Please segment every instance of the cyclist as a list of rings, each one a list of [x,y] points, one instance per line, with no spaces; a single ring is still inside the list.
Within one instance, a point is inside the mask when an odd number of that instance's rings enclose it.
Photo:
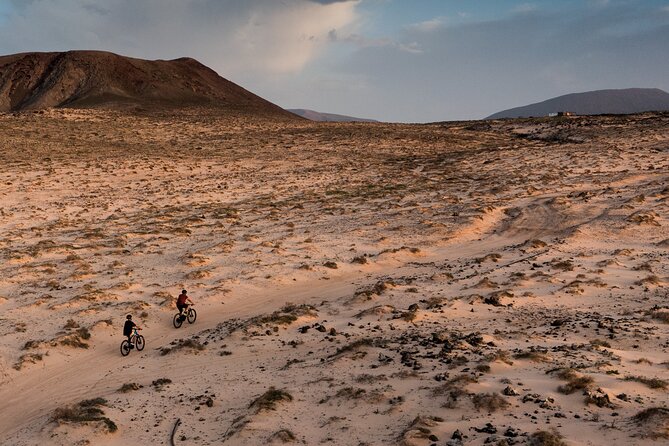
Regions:
[[[185,310],[186,312],[187,315],[187,311],[189,304],[193,306],[193,303],[189,296],[188,297],[187,292],[184,288],[179,296],[178,296],[176,305],[179,312],[180,316],[183,316]]]
[[[137,329],[141,329],[132,321],[132,315],[127,315],[126,318],[123,329],[123,335],[127,337],[129,346],[130,349],[134,348],[134,347],[131,342],[131,337],[133,332],[133,328],[136,327]]]

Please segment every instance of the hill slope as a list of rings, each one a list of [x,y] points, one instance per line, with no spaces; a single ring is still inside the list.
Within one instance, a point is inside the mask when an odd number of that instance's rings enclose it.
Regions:
[[[287,109],[288,111],[302,117],[313,121],[330,122],[378,122],[378,121],[371,119],[360,118],[343,115],[328,113],[317,112],[317,111],[306,109]]]
[[[280,115],[288,118],[292,116],[288,112],[233,83],[221,77],[214,71],[191,58],[183,58],[167,61],[161,60],[151,61],[126,57],[103,51],[69,51],[45,53],[23,53],[0,57],[0,111],[14,111],[55,107],[88,108],[109,108],[129,106],[139,106],[147,108],[177,107],[196,105],[214,106],[246,113]]]
[[[662,111],[669,110],[669,93],[659,89],[631,88],[633,89],[607,90],[600,90],[582,93],[569,94],[526,106],[509,109],[490,115],[485,119],[492,119],[526,117],[539,117],[546,116],[550,113],[562,111],[570,111],[580,115],[613,114],[629,114],[650,111]]]

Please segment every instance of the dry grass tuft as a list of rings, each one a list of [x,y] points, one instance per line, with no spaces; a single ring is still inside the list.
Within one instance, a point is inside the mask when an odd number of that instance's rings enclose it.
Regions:
[[[118,430],[117,425],[110,419],[104,416],[104,411],[99,407],[107,405],[107,401],[102,398],[96,398],[82,401],[76,405],[56,409],[52,417],[52,421],[59,423],[72,423],[87,424],[91,422],[102,423],[110,434]]]
[[[641,434],[642,437],[646,437],[654,439],[669,439],[669,408],[663,407],[655,407],[651,408],[645,409],[633,416],[632,419],[635,423],[645,429]]]
[[[535,350],[531,348],[527,351],[522,351],[514,354],[513,357],[516,359],[526,359],[535,362],[550,362],[552,360],[546,351]]]
[[[288,303],[278,311],[276,311],[268,315],[262,316],[255,320],[256,324],[266,324],[285,325],[289,325],[300,317],[305,316],[314,317],[318,315],[317,311],[313,306],[305,304],[297,305],[290,303]]]
[[[507,408],[510,404],[506,399],[497,393],[480,393],[472,395],[472,401],[476,409],[479,410],[483,409],[489,413],[494,412],[498,410]]]
[[[579,390],[585,390],[589,388],[594,381],[590,376],[580,375],[573,369],[569,368],[563,368],[553,372],[560,379],[567,381],[566,385],[560,385],[557,390],[561,393],[566,394],[571,394]]]
[[[270,443],[278,441],[282,443],[286,443],[295,442],[296,438],[295,434],[291,431],[287,429],[281,429],[270,436],[268,440]]]
[[[19,360],[12,366],[16,370],[21,370],[26,363],[33,364],[37,363],[37,362],[42,360],[44,355],[41,353],[28,353],[20,356]]]
[[[486,360],[489,362],[494,362],[499,361],[504,363],[508,365],[513,365],[513,361],[511,360],[509,352],[504,350],[498,350],[494,353],[490,354],[486,356]]]
[[[195,339],[179,339],[181,340],[171,342],[172,347],[164,347],[160,349],[160,355],[166,355],[182,349],[188,349],[195,352],[202,351],[207,347]]]
[[[132,391],[139,390],[142,386],[138,384],[133,382],[134,383],[126,383],[121,386],[118,390],[118,392],[125,393]]]
[[[641,383],[652,389],[660,389],[665,390],[669,386],[669,382],[665,380],[658,378],[648,378],[640,376],[628,376],[623,379],[626,381],[632,381]]]
[[[263,411],[276,410],[277,403],[286,401],[289,402],[293,400],[293,396],[284,390],[277,389],[271,386],[266,392],[250,403],[249,408],[254,408],[256,413]]]
[[[567,443],[563,441],[563,438],[561,434],[555,430],[551,431],[537,431],[530,435],[528,443],[529,446],[567,446]]]

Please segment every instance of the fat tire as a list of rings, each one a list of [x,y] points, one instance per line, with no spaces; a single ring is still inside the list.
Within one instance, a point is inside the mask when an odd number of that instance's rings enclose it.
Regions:
[[[180,328],[183,322],[183,321],[180,316],[180,314],[176,314],[173,319],[173,324],[175,328]]]
[[[191,308],[190,308],[188,312],[187,319],[190,324],[193,324],[195,321],[197,317],[197,314],[195,310]]]
[[[127,339],[121,343],[121,347],[120,348],[122,356],[127,356],[130,352],[129,344],[130,346],[130,344]]]

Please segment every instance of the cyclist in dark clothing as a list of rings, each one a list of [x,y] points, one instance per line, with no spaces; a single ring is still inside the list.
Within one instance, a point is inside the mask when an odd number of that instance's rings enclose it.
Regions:
[[[127,315],[126,320],[124,324],[123,331],[123,335],[127,337],[130,348],[134,348],[134,347],[131,342],[131,336],[133,332],[133,328],[136,327],[139,329],[136,324],[132,321],[132,317],[131,315]]]

